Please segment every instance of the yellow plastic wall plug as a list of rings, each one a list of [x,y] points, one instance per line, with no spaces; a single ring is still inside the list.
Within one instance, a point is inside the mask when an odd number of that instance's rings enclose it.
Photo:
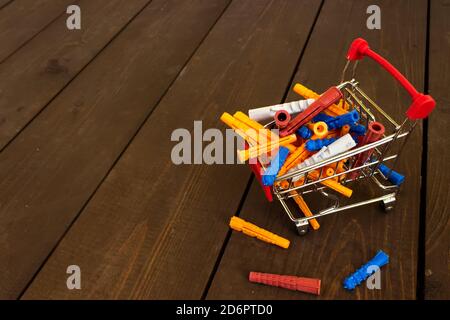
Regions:
[[[341,130],[340,131],[340,136],[342,136],[348,133],[349,133],[350,129],[350,125],[347,124],[347,125],[342,126]]]
[[[252,128],[251,128],[244,123],[236,119],[230,114],[226,112],[224,112],[219,119],[227,125],[232,129],[240,136],[251,145],[253,146],[257,145],[258,139],[258,131]]]
[[[238,156],[241,162],[246,161],[251,158],[255,158],[268,153],[275,149],[279,148],[279,146],[284,146],[291,143],[297,140],[296,134],[293,134],[288,136],[281,138],[277,141],[269,141],[267,144],[254,146],[249,148],[246,150],[238,150]]]
[[[280,170],[277,176],[281,176],[283,175],[298,164],[304,161],[311,153],[305,149],[306,144],[304,143],[293,152],[289,155],[284,164]],[[321,121],[311,124],[311,129],[314,133],[311,138],[312,140],[317,139],[322,139],[328,135],[328,125],[324,122]]]
[[[302,96],[306,99],[317,99],[320,95],[304,86],[299,83],[297,83],[296,85],[295,83],[293,90],[298,94]],[[342,115],[342,114],[347,113],[348,108],[349,108],[347,103],[346,102],[343,109],[339,106],[335,104],[332,105],[328,108],[325,111],[326,114],[331,116]]]
[[[281,247],[286,249],[290,246],[290,241],[284,238],[266,230],[261,228],[238,217],[233,216],[230,221],[229,226],[234,230],[242,232],[247,235],[252,237],[256,237],[256,238],[265,242],[273,244]]]
[[[302,196],[297,193],[298,192],[294,190],[289,193],[294,196],[293,197],[294,200],[297,204],[306,217],[310,217],[313,216],[313,215]],[[318,223],[316,219],[309,219],[308,221],[314,230],[318,230],[320,228],[320,224]]]
[[[329,179],[319,182],[322,184],[338,192],[347,197],[351,197],[353,191],[349,188],[342,185],[338,182],[334,180],[330,179]],[[320,173],[315,170],[311,171],[308,175],[311,179],[318,180],[319,178],[319,174]]]
[[[273,132],[268,129],[264,128],[264,126],[258,122],[248,117],[245,113],[238,111],[232,116],[236,119],[247,125],[249,127],[256,130],[256,131],[265,136],[266,139],[271,141],[279,139],[279,136]],[[286,144],[288,145],[283,145],[291,151],[289,152],[293,152],[296,148],[295,146],[291,144]]]

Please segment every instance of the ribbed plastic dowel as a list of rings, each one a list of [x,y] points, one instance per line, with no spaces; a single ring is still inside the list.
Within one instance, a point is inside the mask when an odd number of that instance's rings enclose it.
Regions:
[[[255,272],[250,272],[249,277],[249,281],[251,282],[269,285],[271,286],[280,287],[291,290],[304,292],[313,294],[320,295],[320,290],[321,280],[319,279],[298,277],[297,276],[281,275],[265,273]]]

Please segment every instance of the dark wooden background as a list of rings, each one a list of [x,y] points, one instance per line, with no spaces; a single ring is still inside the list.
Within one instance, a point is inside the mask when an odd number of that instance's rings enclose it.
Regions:
[[[450,144],[447,136],[450,123],[450,1],[446,0],[185,0],[0,0],[0,298],[5,299],[440,299],[449,299],[449,178]],[[395,211],[385,214],[375,205],[321,219],[321,229],[300,238],[278,203],[267,203],[247,166],[195,165],[174,166],[170,160],[172,131],[177,128],[193,129],[193,120],[203,120],[203,128],[225,128],[218,119],[223,111],[231,112],[298,99],[290,88],[298,81],[319,92],[338,82],[349,43],[359,35],[367,39],[373,48],[397,66],[419,90],[431,93],[438,102],[435,112],[415,129],[398,165],[407,178]],[[361,62],[357,76],[363,88],[396,119],[402,119],[410,99],[392,78],[370,61]],[[322,278],[321,297],[248,283],[249,270]],[[363,285],[352,293],[341,288],[344,277],[372,256],[380,248],[389,253],[392,262],[382,270],[382,290],[369,290]],[[292,240],[287,251],[228,230],[228,220],[235,214]],[[78,4],[82,11],[82,30],[69,31],[66,26],[68,4]],[[366,29],[366,8],[374,3],[381,7],[381,30]],[[81,266],[82,290],[67,290],[68,265]]]

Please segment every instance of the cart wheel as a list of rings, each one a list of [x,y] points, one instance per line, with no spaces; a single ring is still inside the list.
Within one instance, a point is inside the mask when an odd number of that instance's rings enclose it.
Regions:
[[[296,223],[296,225],[297,231],[300,236],[302,236],[306,235],[309,231],[309,225],[308,221],[304,221],[306,222]]]
[[[385,212],[388,212],[393,210],[395,206],[396,198],[394,197],[389,197],[391,198],[384,199],[382,203],[382,207]]]

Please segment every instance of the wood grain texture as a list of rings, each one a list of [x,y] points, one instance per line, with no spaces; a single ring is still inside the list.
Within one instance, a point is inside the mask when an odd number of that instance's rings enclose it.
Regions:
[[[0,0],[0,9],[2,9],[11,2],[14,0]]]
[[[6,6],[0,12],[0,63],[6,58],[41,31],[50,23],[60,15],[64,13],[68,5],[72,4],[74,0],[16,0]]]
[[[228,4],[228,0],[216,0],[176,1],[154,0],[128,26],[41,114],[0,154],[0,192],[1,196],[0,223],[0,298],[17,298],[105,176],[124,149]]]
[[[0,65],[0,86],[1,90],[0,101],[0,150],[20,132],[33,117],[45,107],[112,39],[149,1],[145,0],[137,0],[125,3],[121,0],[99,0],[93,1],[83,0],[78,2],[83,12],[82,29],[78,31],[68,31],[65,22],[66,16],[61,16],[20,50],[12,57]]]
[[[259,186],[254,183],[240,213],[241,217],[291,240],[291,247],[287,250],[268,245],[239,233],[232,234],[208,294],[207,299],[412,299],[416,298],[417,246],[418,232],[421,149],[421,130],[420,125],[414,133],[402,155],[398,170],[406,174],[407,178],[394,212],[385,214],[376,204],[325,217],[319,220],[321,227],[318,231],[311,231],[304,237],[297,236],[294,225],[287,217],[278,203],[268,204],[258,190]],[[361,36],[368,40],[372,48],[386,57],[406,75],[419,90],[423,90],[426,31],[426,1],[358,1],[334,0],[325,2],[299,67],[295,80],[321,93],[339,81],[348,47],[354,38]],[[364,61],[359,64],[357,76],[362,88],[396,119],[403,119],[410,101],[403,89],[399,88],[392,78],[372,61]],[[249,283],[248,276],[250,271],[297,275],[304,277],[318,278],[322,280],[322,292],[320,298],[292,291]],[[371,258],[380,249],[386,251],[391,259],[389,265],[382,269],[382,290],[368,290],[364,284],[351,293],[342,288],[343,279]],[[366,8],[372,4],[379,4],[382,12],[382,30],[366,30]],[[374,196],[375,189],[364,184],[354,185],[353,202]],[[314,212],[327,206],[318,194],[305,198]],[[287,100],[299,99],[294,93]]]
[[[128,298],[145,299],[160,298],[201,298],[228,230],[227,221],[236,209],[250,174],[247,166],[201,165],[174,165],[169,157],[175,143],[170,141],[171,132],[178,127],[192,130],[194,120],[203,120],[203,128],[223,127],[219,120],[221,113],[255,105],[265,105],[280,101],[287,86],[319,5],[317,1],[257,1],[248,0],[233,2],[149,119],[138,135],[24,295],[24,299],[58,298],[95,298],[99,299]],[[67,263],[77,263],[83,271],[84,289],[69,291],[65,285]]]
[[[450,269],[450,226],[449,222],[450,204],[450,195],[449,186],[450,174],[448,168],[450,161],[450,143],[448,137],[448,130],[450,118],[450,63],[449,59],[450,53],[450,1],[437,0],[439,1],[431,1],[430,22],[429,75],[428,84],[430,93],[436,100],[437,106],[428,121],[428,158],[427,181],[427,203],[425,248],[426,252],[425,261],[425,299],[450,299],[450,281],[449,277]]]

